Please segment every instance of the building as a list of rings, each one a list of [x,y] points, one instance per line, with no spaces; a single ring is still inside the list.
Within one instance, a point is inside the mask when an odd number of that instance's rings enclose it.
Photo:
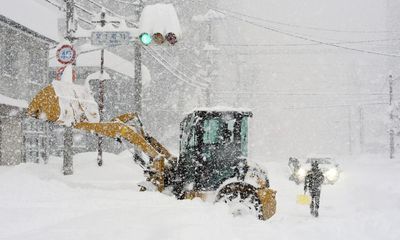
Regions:
[[[29,28],[12,19],[18,19],[18,16],[13,16],[10,11],[8,16],[0,15],[0,122],[0,165],[14,165],[23,162],[32,162],[47,161],[48,155],[48,140],[47,136],[48,124],[25,117],[24,111],[29,102],[36,92],[44,86],[48,84],[48,57],[49,48],[55,45],[56,41],[34,29]]]

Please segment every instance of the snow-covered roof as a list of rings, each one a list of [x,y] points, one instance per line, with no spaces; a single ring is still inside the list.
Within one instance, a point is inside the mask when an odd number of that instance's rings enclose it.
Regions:
[[[27,108],[28,104],[27,101],[18,99],[11,98],[0,94],[0,104],[4,104],[13,106],[23,108]]]
[[[170,32],[174,33],[178,38],[182,38],[182,33],[178,17],[175,9],[172,4],[164,4],[158,3],[160,4],[149,5],[144,8],[141,15],[140,20],[140,32],[146,32],[150,34],[156,33],[160,33],[164,35]]]
[[[1,0],[0,14],[44,36],[53,40],[57,41],[59,40],[58,29],[58,19],[63,17],[61,12],[60,12],[44,1],[34,0]]]
[[[129,77],[134,78],[135,74],[135,67],[134,62],[129,61],[109,51],[105,50],[104,53],[104,67],[120,73]],[[100,69],[101,50],[96,47],[89,44],[85,44],[77,48],[78,56],[75,64],[79,67],[99,67]],[[49,53],[49,67],[60,67],[61,65],[57,60],[55,56],[56,54],[56,49],[52,49]],[[142,81],[145,86],[150,82],[151,78],[150,72],[146,66],[142,65]]]
[[[213,112],[253,112],[249,109],[241,108],[237,108],[225,106],[215,106],[213,107],[198,107],[193,109],[192,112],[200,111]]]

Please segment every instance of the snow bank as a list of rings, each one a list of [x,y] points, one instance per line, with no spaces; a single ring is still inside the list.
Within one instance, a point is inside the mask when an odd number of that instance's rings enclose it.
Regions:
[[[272,187],[277,190],[277,214],[266,222],[259,221],[251,217],[232,217],[224,204],[204,203],[198,200],[191,201],[187,200],[179,201],[171,197],[155,192],[139,192],[136,183],[143,180],[141,170],[132,161],[128,152],[118,155],[104,153],[104,166],[99,168],[96,162],[97,153],[84,153],[74,157],[74,176],[65,176],[61,175],[62,160],[58,158],[51,158],[48,165],[23,164],[16,167],[0,167],[0,224],[2,228],[0,239],[63,240],[95,239],[99,240],[120,239],[171,239],[175,240],[202,239],[234,240],[239,239],[301,239],[314,240],[361,239],[365,240],[374,239],[397,240],[400,235],[400,230],[397,225],[400,220],[400,189],[396,186],[399,181],[400,161],[374,156],[347,159],[340,163],[344,170],[342,178],[334,186],[323,186],[321,198],[320,218],[316,219],[310,216],[308,207],[296,204],[296,195],[302,192],[302,186],[298,186],[288,180],[287,160],[263,163],[268,170]]]

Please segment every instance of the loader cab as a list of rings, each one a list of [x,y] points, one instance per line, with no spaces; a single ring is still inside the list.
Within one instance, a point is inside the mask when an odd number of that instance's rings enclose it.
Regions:
[[[252,112],[238,111],[224,111],[198,110],[186,116],[180,125],[180,151],[178,165],[179,171],[184,172],[183,184],[192,185],[194,191],[201,191],[216,190],[222,182],[232,177],[244,177],[247,165],[248,145],[248,119],[252,116]]]

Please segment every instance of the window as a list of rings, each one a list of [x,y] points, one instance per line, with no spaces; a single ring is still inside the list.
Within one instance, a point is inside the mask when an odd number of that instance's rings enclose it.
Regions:
[[[181,146],[182,150],[186,149],[188,144],[190,140],[191,134],[190,136],[191,132],[190,133],[191,128],[190,126],[194,120],[193,116],[189,115],[189,116],[185,118],[185,119],[181,124]]]
[[[248,118],[246,117],[244,117],[241,122],[241,148],[242,156],[248,156]]]
[[[204,129],[203,142],[206,144],[216,144],[218,141],[218,136],[220,121],[219,119],[209,119],[204,121]]]

